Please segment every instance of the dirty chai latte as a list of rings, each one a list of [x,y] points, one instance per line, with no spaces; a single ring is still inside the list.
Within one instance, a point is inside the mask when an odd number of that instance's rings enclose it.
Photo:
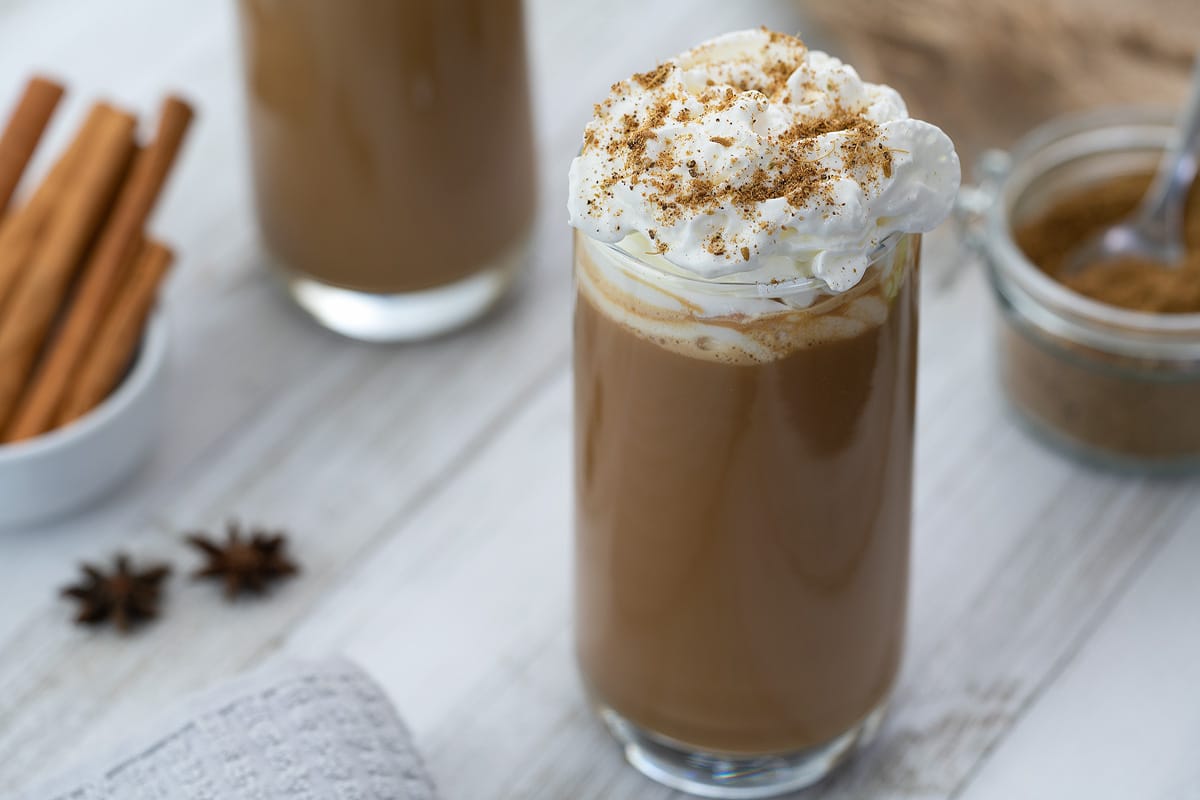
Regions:
[[[371,293],[406,293],[450,285],[499,262],[522,244],[535,213],[533,144],[521,0],[239,0],[259,215],[265,242],[286,268],[329,285]]]
[[[958,185],[960,169],[950,141],[935,127],[909,118],[893,90],[862,82],[851,68],[788,37],[760,29],[722,36],[617,85],[597,109],[572,168],[569,208],[576,232],[575,423],[577,651],[586,687],[635,766],[664,783],[714,796],[764,796],[810,783],[832,768],[877,721],[895,678],[902,650],[908,569],[916,353],[918,236],[944,219]]]
[[[897,284],[889,298],[876,274],[843,295],[825,296],[808,309],[764,314],[753,321],[753,334],[772,344],[767,357],[656,334],[613,316],[596,246],[583,241],[578,258],[582,284],[576,318],[576,367],[579,656],[592,692],[635,724],[707,752],[741,754],[786,753],[821,744],[851,728],[883,701],[895,677],[903,638],[909,530],[916,343],[916,295],[910,248],[882,266]],[[710,324],[747,325],[732,317]]]

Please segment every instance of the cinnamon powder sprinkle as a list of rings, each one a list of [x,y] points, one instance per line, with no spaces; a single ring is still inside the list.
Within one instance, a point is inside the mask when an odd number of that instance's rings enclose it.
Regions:
[[[648,90],[656,88],[664,83],[671,72],[671,68],[669,64],[664,63],[659,65],[654,69],[646,72],[634,74],[633,79],[643,87]]]
[[[794,144],[804,140],[831,133],[849,130],[866,122],[859,112],[850,111],[838,106],[830,116],[822,118],[804,120],[796,123],[781,136],[781,143],[785,145]]]
[[[713,255],[721,255],[725,253],[725,245],[723,237],[719,231],[709,236],[705,241],[705,249]]]
[[[815,211],[827,217],[839,213],[834,191],[837,177],[848,176],[866,188],[892,176],[893,154],[880,139],[881,129],[858,109],[837,106],[820,118],[804,119],[768,139],[767,146],[779,154],[775,161],[736,182],[715,179],[682,138],[684,147],[650,149],[660,130],[672,119],[683,125],[705,115],[716,120],[743,97],[749,103],[788,102],[788,82],[803,64],[806,49],[799,39],[769,31],[771,46],[784,48],[784,57],[764,47],[764,68],[750,76],[732,75],[726,85],[707,80],[705,89],[663,89],[678,66],[670,61],[615,85],[612,96],[618,100],[638,93],[633,83],[647,91],[657,89],[666,95],[640,114],[623,114],[616,126],[589,127],[584,138],[584,151],[601,146],[608,158],[607,174],[599,184],[599,193],[611,197],[617,183],[651,187],[647,198],[659,226],[674,226],[683,220],[731,206],[746,220],[755,222],[758,205],[782,197],[794,209],[817,203]],[[705,241],[705,248],[713,254],[750,261],[751,250],[735,241],[727,243],[718,232]],[[732,149],[738,141],[732,136],[710,136],[707,141]],[[615,101],[611,98],[597,108],[596,120],[602,120]],[[667,247],[656,231],[649,236],[663,252]],[[598,213],[601,202],[588,205]],[[766,99],[753,97],[760,92]]]

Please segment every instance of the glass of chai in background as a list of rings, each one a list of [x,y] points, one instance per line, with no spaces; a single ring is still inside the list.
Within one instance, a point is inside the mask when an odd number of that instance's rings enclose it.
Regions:
[[[535,211],[535,165],[521,0],[239,0],[258,217],[265,243],[296,301],[325,326],[349,336],[371,340],[403,340],[430,336],[458,327],[482,314],[502,296],[524,264]]]
[[[637,769],[662,783],[709,797],[768,797],[821,779],[877,728],[898,671],[904,634],[909,552],[916,364],[919,236],[946,218],[959,184],[959,164],[951,142],[938,128],[911,119],[894,90],[862,82],[853,69],[789,36],[758,29],[720,37],[614,86],[586,129],[582,151],[571,167],[569,209],[575,236],[576,651],[591,699]]]

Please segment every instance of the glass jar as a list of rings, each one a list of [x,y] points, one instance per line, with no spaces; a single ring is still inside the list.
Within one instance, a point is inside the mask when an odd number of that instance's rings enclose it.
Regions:
[[[239,0],[258,220],[267,249],[295,300],[325,326],[352,337],[374,340],[414,339],[443,332],[475,319],[500,298],[524,264],[535,211],[534,153],[521,0],[337,0]]]
[[[661,783],[710,797],[768,797],[811,784],[828,773],[877,727],[897,672],[903,645],[909,557],[917,322],[917,236],[894,236],[881,247],[859,285],[839,295],[813,277],[775,283],[728,283],[681,276],[658,256],[638,255],[575,233],[576,652],[590,697],[635,767]]]
[[[1153,173],[1174,131],[1174,114],[1167,110],[1123,108],[1063,117],[1032,131],[1008,154],[994,151],[983,156],[980,187],[965,187],[960,200],[966,240],[983,257],[1000,311],[998,343],[1001,383],[1013,407],[1039,437],[1093,463],[1142,471],[1169,471],[1200,467],[1200,314],[1160,314],[1126,310],[1092,300],[1061,285],[1028,260],[1014,240],[1013,231],[1063,195],[1116,176]]]

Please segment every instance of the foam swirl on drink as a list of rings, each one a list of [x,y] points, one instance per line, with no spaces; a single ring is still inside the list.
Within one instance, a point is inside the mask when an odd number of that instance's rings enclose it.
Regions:
[[[652,252],[666,269],[701,278],[766,283],[806,276],[818,277],[834,292],[844,292],[862,280],[873,253],[889,235],[930,231],[947,217],[960,182],[960,165],[950,139],[936,126],[909,118],[901,97],[891,88],[862,81],[853,68],[824,53],[808,50],[799,39],[761,29],[725,34],[615,85],[586,128],[583,148],[570,167],[569,223],[595,240],[617,244],[638,257]]]
[[[575,273],[579,294],[602,314],[655,344],[688,357],[729,364],[749,365],[769,363],[802,349],[852,339],[886,322],[896,297],[910,279],[916,244],[914,237],[905,237],[885,248],[868,268],[866,278],[843,293],[832,293],[819,281],[763,286],[761,293],[753,293],[743,284],[700,284],[681,275],[681,281],[655,279],[648,271],[662,270],[664,262],[657,257],[632,258],[621,248],[595,241],[577,232]]]

